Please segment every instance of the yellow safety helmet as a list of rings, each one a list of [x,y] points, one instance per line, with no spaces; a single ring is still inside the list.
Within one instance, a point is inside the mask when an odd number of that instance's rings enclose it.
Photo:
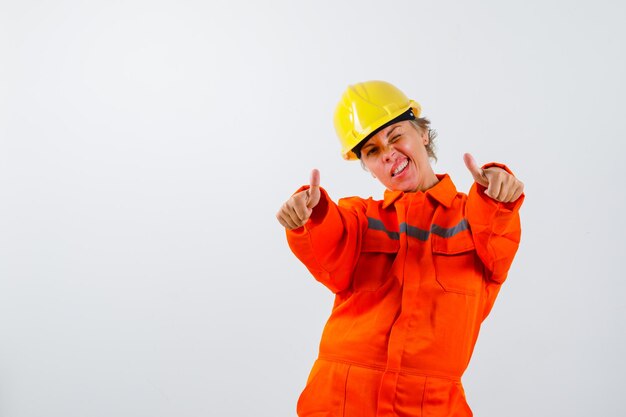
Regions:
[[[334,125],[342,147],[341,152],[345,160],[354,160],[359,159],[353,150],[356,146],[390,122],[412,109],[412,117],[406,117],[402,120],[419,117],[421,110],[420,104],[408,98],[403,92],[390,83],[382,81],[368,81],[349,86],[342,96],[340,101],[336,108],[334,116]]]

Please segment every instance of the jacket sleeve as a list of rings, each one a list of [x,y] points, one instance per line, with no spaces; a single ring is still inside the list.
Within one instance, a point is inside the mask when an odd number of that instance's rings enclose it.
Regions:
[[[478,256],[486,267],[488,279],[500,284],[505,280],[520,242],[521,231],[519,211],[524,199],[524,195],[520,196],[516,201],[508,203],[497,202],[484,193],[486,188],[474,182],[470,190],[465,209],[465,215],[470,227]],[[485,166],[497,166],[512,174],[506,166],[492,163]]]
[[[302,227],[292,230],[286,230],[288,243],[292,251],[308,269],[316,279],[327,287],[334,293],[340,292],[350,287],[354,267],[358,258],[364,217],[353,204],[335,204],[330,198],[325,190],[321,188],[321,197],[308,222]],[[303,190],[309,187],[302,187],[299,191]]]

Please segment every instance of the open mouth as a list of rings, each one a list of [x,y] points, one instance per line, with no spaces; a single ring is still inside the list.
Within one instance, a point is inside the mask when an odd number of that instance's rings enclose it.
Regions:
[[[407,167],[409,163],[408,159],[406,159],[402,162],[392,171],[391,176],[394,177],[402,173]]]

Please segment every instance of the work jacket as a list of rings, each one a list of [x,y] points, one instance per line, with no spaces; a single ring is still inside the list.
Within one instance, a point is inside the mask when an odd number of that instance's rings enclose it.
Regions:
[[[475,183],[467,195],[458,192],[448,175],[438,175],[438,184],[424,192],[386,191],[382,201],[354,197],[341,199],[336,205],[322,188],[320,201],[305,226],[286,232],[290,247],[315,278],[335,293],[334,307],[322,334],[318,357],[298,402],[298,416],[305,417],[471,416],[460,379],[469,362],[481,324],[490,311],[511,264],[520,240],[519,210],[524,196],[512,203],[499,203],[484,194],[485,188]]]

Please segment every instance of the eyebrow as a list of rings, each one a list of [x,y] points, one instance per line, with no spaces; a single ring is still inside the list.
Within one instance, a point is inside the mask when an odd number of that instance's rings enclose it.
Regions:
[[[387,132],[386,137],[389,137],[394,130],[400,127],[401,126],[397,125],[395,126]]]

